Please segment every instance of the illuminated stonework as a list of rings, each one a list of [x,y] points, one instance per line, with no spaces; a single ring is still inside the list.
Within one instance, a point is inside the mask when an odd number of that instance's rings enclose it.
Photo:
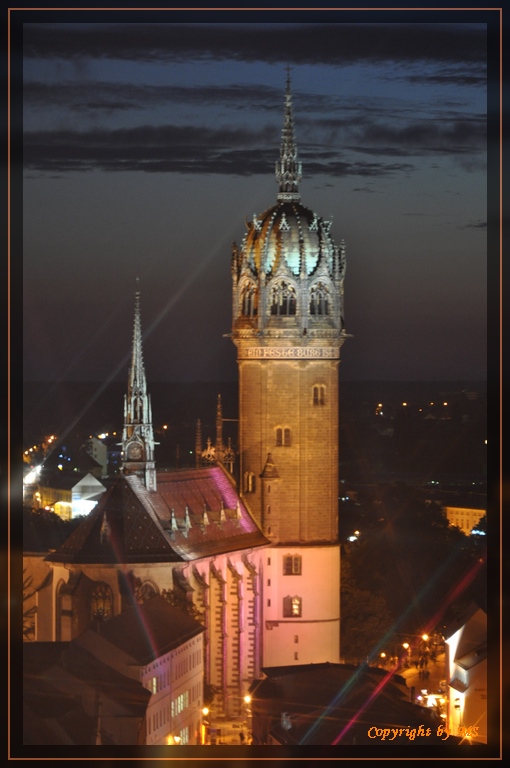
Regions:
[[[290,82],[288,77],[280,159],[275,166],[279,191],[276,205],[253,218],[240,246],[233,245],[232,266],[233,341],[237,348],[239,376],[239,404],[240,474],[249,508],[273,546],[265,560],[263,666],[289,663],[287,649],[296,634],[301,638],[297,663],[339,660],[340,571],[338,536],[338,372],[341,347],[346,337],[343,314],[343,285],[345,270],[345,245],[336,245],[331,236],[331,223],[301,204],[298,183],[302,175],[294,136]],[[284,547],[292,546],[292,553],[302,561],[302,572],[284,578]]]

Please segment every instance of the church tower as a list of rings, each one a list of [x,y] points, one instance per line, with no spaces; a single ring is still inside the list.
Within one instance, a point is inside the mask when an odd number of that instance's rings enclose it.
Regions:
[[[263,556],[264,614],[262,665],[272,666],[339,660],[340,626],[340,561],[338,537],[338,374],[340,350],[346,336],[343,318],[343,284],[345,269],[345,245],[335,245],[330,234],[331,223],[302,205],[298,186],[302,174],[295,140],[290,79],[288,74],[280,155],[276,165],[276,178],[279,188],[276,205],[253,218],[239,248],[234,242],[232,255],[233,303],[232,339],[237,348],[239,379],[239,406],[240,478],[243,497],[271,544]]]
[[[154,459],[154,443],[151,402],[148,392],[142,350],[142,339],[140,309],[140,295],[137,278],[137,289],[135,295],[135,311],[133,335],[132,357],[129,371],[127,393],[124,397],[124,423],[122,441],[122,472],[125,476],[134,474],[140,477],[149,491],[156,491],[156,473]]]

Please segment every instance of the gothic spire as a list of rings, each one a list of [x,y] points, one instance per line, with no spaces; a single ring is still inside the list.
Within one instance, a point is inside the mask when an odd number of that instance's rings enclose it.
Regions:
[[[135,307],[135,311],[133,332],[132,355],[128,381],[128,398],[135,394],[146,395],[147,386],[143,359],[142,340],[140,308],[140,302],[139,279],[136,277]],[[140,411],[141,401],[136,398],[134,399],[135,411],[132,415],[134,421],[140,423],[142,415]]]
[[[278,200],[300,200],[300,195],[298,189],[298,183],[301,179],[302,173],[301,163],[297,160],[297,148],[294,136],[294,123],[293,119],[290,72],[290,67],[287,67],[287,76],[285,102],[284,123],[282,131],[282,140],[280,150],[280,159],[276,163],[275,173],[279,188]]]
[[[156,490],[156,477],[154,461],[154,441],[152,419],[151,399],[147,391],[147,383],[143,359],[139,283],[138,277],[136,281],[135,306],[131,364],[129,369],[127,393],[124,398],[124,425],[122,441],[123,456],[122,467],[123,475],[135,474],[142,478],[148,490]]]

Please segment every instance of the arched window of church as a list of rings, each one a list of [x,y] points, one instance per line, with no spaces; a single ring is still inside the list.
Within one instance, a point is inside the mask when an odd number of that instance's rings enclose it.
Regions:
[[[250,283],[243,288],[241,300],[241,312],[243,316],[250,317],[256,316],[258,311],[258,296],[256,287]]]
[[[274,285],[271,292],[271,315],[283,316],[296,315],[296,293],[293,286],[283,281],[281,281]]]
[[[92,620],[99,620],[101,621],[109,619],[112,615],[113,603],[113,595],[109,586],[103,582],[97,584],[92,593],[91,600],[91,616]]]
[[[155,585],[151,581],[147,580],[140,585],[136,591],[136,599],[138,603],[142,603],[150,599],[158,594],[158,591]]]
[[[288,618],[294,618],[301,617],[302,613],[302,598],[298,596],[287,596],[283,598],[283,617]]]
[[[276,446],[282,446],[283,444],[283,432],[282,428],[277,428],[276,431]]]
[[[313,385],[313,405],[325,405],[325,385]]]
[[[310,290],[310,315],[329,315],[330,311],[330,303],[329,292],[326,286],[321,283],[316,283]]]
[[[286,446],[290,446],[291,444],[291,432],[290,428],[285,428],[283,434],[283,445]]]

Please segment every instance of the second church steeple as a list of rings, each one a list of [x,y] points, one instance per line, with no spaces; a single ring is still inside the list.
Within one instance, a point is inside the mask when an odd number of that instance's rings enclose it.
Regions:
[[[129,369],[127,393],[124,398],[124,424],[122,442],[122,473],[126,475],[135,474],[142,479],[148,490],[156,491],[156,473],[154,459],[154,443],[151,402],[150,396],[147,392],[147,384],[143,358],[140,307],[140,296],[137,277],[137,289],[135,295],[135,310],[131,364]]]

